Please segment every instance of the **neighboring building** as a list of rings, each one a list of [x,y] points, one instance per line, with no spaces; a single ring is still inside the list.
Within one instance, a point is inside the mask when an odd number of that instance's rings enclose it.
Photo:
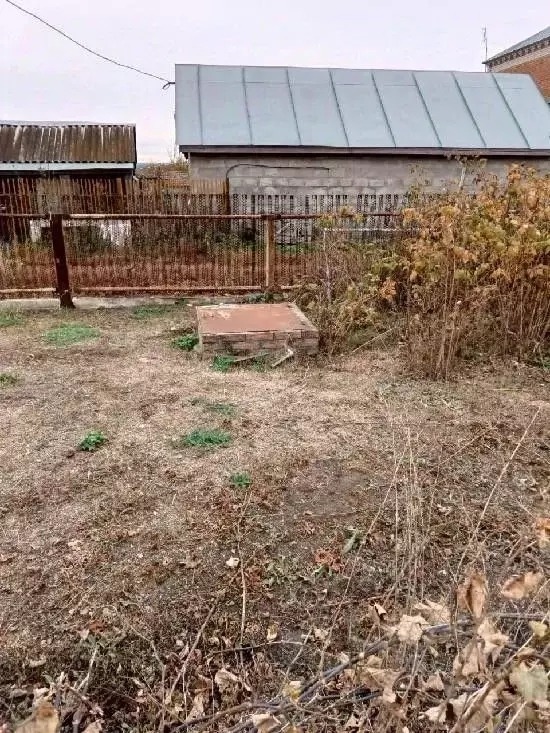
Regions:
[[[86,213],[123,210],[125,194],[131,185],[137,161],[135,124],[116,124],[33,122],[0,122],[0,213],[34,213],[46,215],[50,212],[76,211]],[[10,233],[28,233],[29,226],[33,238],[40,236],[40,231],[47,225],[47,220],[37,219],[27,225],[23,220],[0,220],[0,239],[9,237]]]
[[[522,73],[531,74],[541,90],[546,99],[550,102],[550,26],[543,30],[499,53],[484,62],[488,71],[495,72]]]
[[[530,76],[476,72],[369,70],[313,68],[240,67],[176,65],[176,142],[181,152],[189,156],[192,178],[228,178],[235,211],[281,210],[302,207],[310,210],[348,204],[364,211],[392,208],[416,179],[415,167],[436,191],[461,174],[456,155],[487,157],[489,169],[503,174],[509,162],[524,161],[550,171],[550,110]]]

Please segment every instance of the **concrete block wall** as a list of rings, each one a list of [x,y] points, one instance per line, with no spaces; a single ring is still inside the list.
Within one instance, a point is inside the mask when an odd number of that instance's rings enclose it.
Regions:
[[[285,194],[291,196],[320,196],[330,194],[348,197],[341,205],[357,206],[358,196],[387,196],[391,194],[400,198],[418,181],[425,181],[431,190],[440,191],[456,183],[460,178],[462,168],[458,161],[445,158],[390,155],[309,155],[241,154],[237,155],[192,153],[190,157],[191,173],[194,178],[211,179],[229,178],[230,195],[240,195],[271,196]],[[485,169],[504,178],[509,164],[523,162],[550,174],[550,157],[518,159],[504,158],[488,158]]]

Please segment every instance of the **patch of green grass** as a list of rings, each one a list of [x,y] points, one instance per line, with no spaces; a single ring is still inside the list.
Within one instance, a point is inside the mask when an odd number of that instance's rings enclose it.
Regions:
[[[132,314],[132,318],[139,320],[146,320],[164,315],[168,311],[168,307],[164,305],[151,305],[149,306],[139,306],[135,308]]]
[[[228,372],[235,363],[235,357],[229,355],[219,354],[214,357],[212,364],[212,370],[224,373]]]
[[[229,445],[232,441],[231,435],[225,431],[217,429],[196,429],[189,433],[174,441],[174,447],[193,447],[207,449]]]
[[[236,413],[236,407],[234,404],[225,402],[211,402],[203,398],[194,398],[190,401],[192,405],[199,405],[209,412],[221,415],[224,417],[229,418],[234,417]]]
[[[268,354],[266,353],[262,353],[252,359],[250,363],[250,366],[253,371],[262,372],[267,371],[269,365],[267,360]]]
[[[69,346],[81,342],[97,338],[100,336],[100,329],[84,324],[78,324],[62,324],[55,328],[46,331],[43,335],[44,340],[50,344],[59,347]]]
[[[24,317],[20,314],[16,312],[10,311],[0,311],[0,328],[7,327],[22,325],[25,323]]]
[[[91,431],[82,439],[78,445],[78,450],[86,452],[94,452],[99,448],[104,445],[107,440],[106,436],[100,431]]]
[[[196,333],[192,333],[188,334],[185,334],[176,338],[172,340],[171,345],[175,348],[189,352],[193,350],[195,346],[199,343],[199,339]]]
[[[0,373],[0,387],[6,387],[15,385],[19,380],[17,376],[7,373]]]
[[[246,489],[252,486],[253,481],[249,473],[245,472],[237,472],[239,473],[234,473],[229,476],[229,481],[231,485],[235,488],[240,489]]]

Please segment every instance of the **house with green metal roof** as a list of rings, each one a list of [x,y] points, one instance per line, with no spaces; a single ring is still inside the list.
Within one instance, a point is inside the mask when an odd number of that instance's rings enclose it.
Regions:
[[[228,179],[235,210],[285,209],[297,204],[297,197],[307,197],[312,207],[326,208],[335,202],[362,210],[391,208],[416,179],[418,171],[434,190],[439,190],[460,175],[459,155],[486,158],[489,169],[503,175],[510,162],[526,162],[550,172],[550,109],[530,75],[474,72],[177,65],[175,79],[176,105],[176,141],[180,151],[189,157],[192,177]]]

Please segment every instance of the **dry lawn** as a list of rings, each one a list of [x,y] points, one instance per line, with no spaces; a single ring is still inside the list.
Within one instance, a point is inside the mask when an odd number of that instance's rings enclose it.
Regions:
[[[226,374],[214,372],[209,363],[170,347],[170,327],[192,323],[192,308],[183,306],[143,321],[126,311],[26,314],[24,324],[0,328],[0,371],[18,376],[17,384],[0,386],[0,721],[12,722],[28,714],[36,687],[56,689],[64,730],[76,733],[91,721],[104,718],[104,731],[184,731],[192,699],[198,700],[194,716],[208,715],[236,702],[273,697],[287,679],[300,680],[338,661],[339,652],[353,653],[421,599],[445,602],[454,614],[454,591],[471,567],[487,574],[492,608],[509,614],[506,630],[519,645],[525,632],[514,614],[540,619],[548,610],[548,550],[536,544],[535,519],[550,516],[550,376],[548,371],[509,363],[475,363],[453,383],[422,382],[406,374],[397,348],[284,366],[266,373],[243,368]],[[369,703],[352,698],[329,714],[302,716],[304,731],[341,730],[344,722],[369,710]],[[100,328],[99,338],[62,348],[46,343],[41,335],[53,326],[74,321]],[[547,579],[529,600],[503,601],[498,590],[511,574],[542,571]],[[221,428],[233,436],[229,446],[205,450],[174,446],[172,440],[201,428]],[[107,443],[92,454],[76,450],[79,441],[92,429],[105,433]],[[239,721],[240,713],[191,729],[218,731]],[[377,724],[378,707],[364,730],[401,730],[392,720]],[[223,685],[213,681],[219,668],[229,668],[240,680]],[[253,486],[232,487],[231,474],[248,472]],[[228,403],[235,407],[231,416],[208,410],[209,403]],[[239,646],[260,645],[243,653],[226,651]],[[434,691],[419,707],[434,705]],[[426,672],[437,663],[428,653]]]

